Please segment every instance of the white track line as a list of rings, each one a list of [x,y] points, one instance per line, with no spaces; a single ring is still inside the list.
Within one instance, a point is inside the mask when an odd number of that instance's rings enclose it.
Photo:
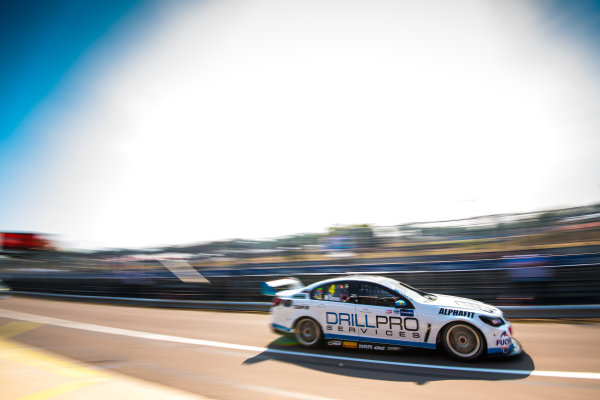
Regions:
[[[443,370],[486,373],[512,375],[539,376],[561,378],[585,379],[600,380],[600,373],[559,371],[547,371],[481,368],[422,364],[378,360],[350,357],[300,352],[245,345],[189,338],[145,332],[72,321],[2,309],[0,309],[0,317],[11,319],[22,320],[44,324],[101,333],[111,334],[153,340],[181,343],[201,346],[221,348],[254,352],[259,353],[269,353],[314,358],[397,366],[419,368]]]

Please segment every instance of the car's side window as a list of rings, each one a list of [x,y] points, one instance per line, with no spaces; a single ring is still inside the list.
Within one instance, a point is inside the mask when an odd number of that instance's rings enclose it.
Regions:
[[[315,300],[323,300],[323,294],[324,290],[323,286],[320,286],[314,289],[313,290],[311,294],[311,298]]]
[[[357,303],[367,305],[371,305],[389,307],[394,307],[397,300],[406,300],[406,299],[398,294],[388,290],[378,285],[367,282],[359,282],[357,286]],[[407,300],[408,305],[410,304]]]
[[[350,284],[346,282],[332,282],[318,287],[314,289],[311,294],[311,298],[317,300],[321,300],[341,302],[347,302],[350,298]]]

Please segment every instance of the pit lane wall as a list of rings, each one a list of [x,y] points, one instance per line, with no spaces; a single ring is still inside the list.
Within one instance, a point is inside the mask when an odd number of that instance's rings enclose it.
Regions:
[[[82,301],[96,303],[117,304],[141,306],[184,309],[212,310],[268,312],[271,306],[271,302],[242,302],[220,301],[206,301],[154,299],[123,297],[93,296],[72,295],[36,292],[11,291],[10,295],[26,297],[43,298],[71,301]],[[508,318],[515,319],[521,318],[536,319],[551,319],[564,318],[568,319],[585,318],[600,318],[600,304],[593,305],[569,305],[547,306],[500,306],[500,308]]]

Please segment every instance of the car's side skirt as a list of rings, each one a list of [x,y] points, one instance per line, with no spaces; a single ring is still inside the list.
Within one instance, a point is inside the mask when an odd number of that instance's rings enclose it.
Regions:
[[[392,339],[378,338],[364,338],[364,339],[357,337],[348,335],[330,334],[324,334],[325,339],[333,339],[356,342],[374,344],[383,344],[401,346],[416,347],[432,349],[436,349],[436,345],[433,343],[428,343],[405,341]]]

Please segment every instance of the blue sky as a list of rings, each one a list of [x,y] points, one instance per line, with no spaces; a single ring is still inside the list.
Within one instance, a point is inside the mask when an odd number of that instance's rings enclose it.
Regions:
[[[0,121],[0,182],[2,189],[0,199],[0,221],[4,221],[3,229],[35,229],[35,223],[28,222],[27,216],[20,214],[20,206],[28,202],[43,203],[43,199],[38,197],[32,183],[37,183],[45,175],[52,176],[52,172],[43,170],[53,157],[53,149],[57,142],[42,129],[29,129],[28,125],[35,116],[36,107],[54,93],[61,90],[75,97],[77,88],[61,88],[71,69],[90,48],[113,30],[118,23],[134,25],[138,29],[145,16],[152,8],[152,2],[133,0],[114,0],[94,2],[85,2],[69,0],[45,1],[26,1],[2,2],[0,6],[0,53],[3,61],[0,65],[0,81],[3,89],[0,93],[0,106],[3,111]],[[23,219],[24,224],[21,228],[18,219]],[[65,101],[64,97],[53,100]]]
[[[68,0],[47,2],[26,0],[15,2],[2,2],[0,10],[2,21],[0,25],[2,62],[0,69],[3,90],[0,94],[0,102],[3,112],[0,129],[0,138],[4,146],[27,138],[15,137],[19,126],[37,104],[52,92],[81,56],[100,38],[107,34],[116,23],[123,19],[126,14],[133,12],[140,7],[139,1],[124,0],[95,2],[84,2]]]
[[[574,42],[586,47],[586,49],[595,60],[597,68],[600,64],[600,42],[598,39],[600,36],[600,1],[596,0],[573,1],[563,0],[554,0],[552,1],[540,1],[539,5],[542,12],[541,16],[546,22],[547,32],[558,40],[569,41],[572,45]]]
[[[600,5],[591,1],[520,2],[470,1],[426,3],[402,1],[260,2],[43,1],[3,2],[0,6],[0,107],[0,231],[17,230],[56,233],[72,246],[137,246],[239,237],[267,237],[323,229],[335,223],[374,223],[383,225],[585,204],[600,201],[599,125],[600,121]]]

